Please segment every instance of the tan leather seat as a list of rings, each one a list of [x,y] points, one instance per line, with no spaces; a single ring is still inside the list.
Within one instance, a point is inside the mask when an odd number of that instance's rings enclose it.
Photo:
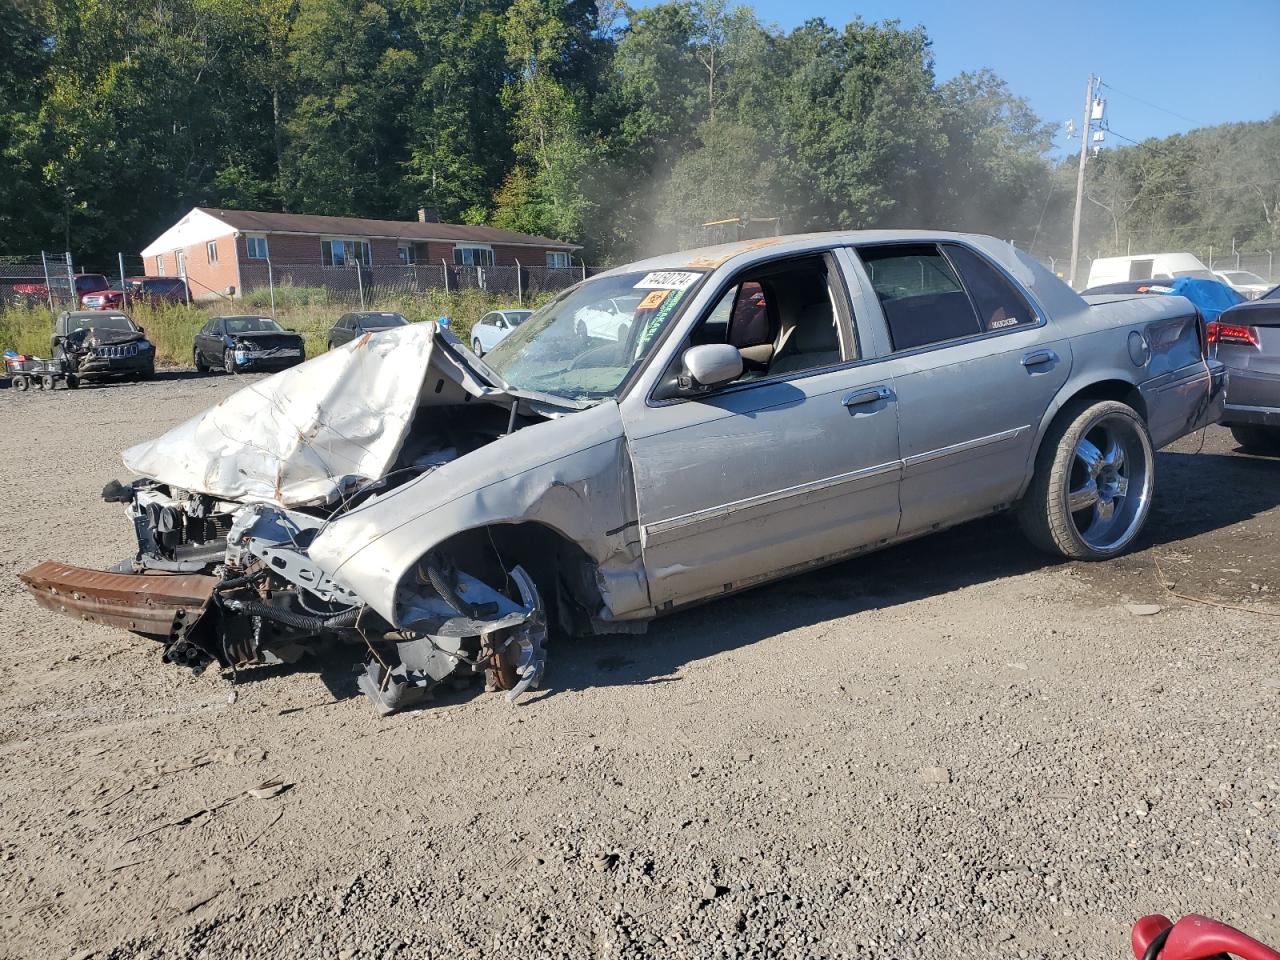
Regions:
[[[837,363],[842,359],[838,332],[835,324],[833,312],[829,302],[819,302],[803,309],[795,325],[788,333],[769,369],[771,375],[792,372]]]

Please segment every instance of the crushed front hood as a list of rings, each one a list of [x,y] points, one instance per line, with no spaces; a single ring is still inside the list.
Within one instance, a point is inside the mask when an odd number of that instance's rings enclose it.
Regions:
[[[434,324],[416,324],[369,335],[240,390],[208,410],[159,437],[125,450],[122,461],[131,471],[175,487],[233,501],[266,501],[289,507],[329,502],[355,483],[382,478],[396,460],[417,407],[458,403],[473,398],[506,396],[503,386],[484,382],[436,332]]]

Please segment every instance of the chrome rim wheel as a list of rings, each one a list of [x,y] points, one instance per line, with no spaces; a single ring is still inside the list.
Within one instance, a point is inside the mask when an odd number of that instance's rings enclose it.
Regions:
[[[1123,548],[1139,532],[1150,503],[1152,486],[1151,451],[1149,443],[1137,424],[1127,417],[1109,414],[1093,422],[1081,434],[1074,448],[1068,490],[1068,508],[1077,533],[1087,546],[1099,552],[1112,552]]]

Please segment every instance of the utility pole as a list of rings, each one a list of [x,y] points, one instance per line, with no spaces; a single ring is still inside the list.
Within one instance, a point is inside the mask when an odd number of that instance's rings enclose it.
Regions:
[[[1095,76],[1090,74],[1087,81],[1085,103],[1080,133],[1080,149],[1074,212],[1073,216],[1071,258],[1068,283],[1074,288],[1076,282],[1082,209],[1084,196],[1085,172],[1090,135],[1092,110],[1093,106]]]

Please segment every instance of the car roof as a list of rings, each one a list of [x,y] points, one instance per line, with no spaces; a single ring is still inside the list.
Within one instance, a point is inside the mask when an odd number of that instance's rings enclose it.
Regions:
[[[215,320],[255,319],[270,320],[274,321],[275,318],[260,314],[243,314],[241,315],[218,315],[212,318]]]
[[[733,270],[752,262],[745,255],[763,251],[772,256],[810,255],[837,247],[887,243],[924,244],[949,242],[966,244],[977,249],[1022,285],[1046,312],[1080,310],[1084,305],[1077,293],[1046,267],[1006,241],[986,235],[921,229],[884,229],[818,232],[767,237],[663,254],[616,267],[596,275],[592,279],[643,271],[715,270],[729,265]],[[743,264],[731,263],[741,257]]]

